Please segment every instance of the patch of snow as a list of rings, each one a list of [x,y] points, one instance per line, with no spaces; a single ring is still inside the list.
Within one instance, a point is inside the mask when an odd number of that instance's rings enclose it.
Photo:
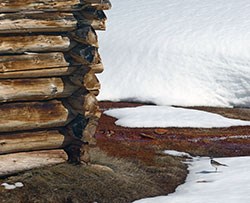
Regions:
[[[207,157],[202,157],[195,159],[189,163],[189,174],[187,178],[185,183],[177,188],[175,192],[167,196],[162,196],[144,199],[133,202],[136,203],[226,203],[250,203],[250,178],[249,174],[250,168],[250,156],[244,157],[220,158],[216,158],[216,161],[218,161],[229,166],[230,167],[223,167],[219,168],[217,172],[214,169],[210,164],[210,159]]]
[[[16,182],[14,185],[17,187],[23,187],[25,185],[21,182]]]
[[[152,1],[138,0],[112,0],[113,8],[107,12],[108,20],[107,32],[99,33],[100,52],[106,69],[99,77],[102,87],[99,97],[100,100],[111,100],[116,101],[125,100],[146,101],[161,105],[196,106],[250,106],[250,0],[156,0]]]
[[[250,121],[244,121],[236,119],[229,119],[217,114],[196,110],[166,106],[142,106],[138,107],[133,107],[127,108],[113,109],[103,112],[110,116],[114,117],[118,119],[115,123],[118,125],[126,127],[134,127],[132,128],[141,127],[151,127],[149,128],[156,127],[184,127],[205,128],[239,126],[245,126],[250,125]]]
[[[16,186],[11,184],[6,183],[2,183],[1,186],[2,186],[7,190],[11,190],[16,188]]]
[[[174,150],[165,150],[164,153],[172,156],[184,157],[188,157],[190,158],[193,157],[189,154],[185,152],[181,152]]]
[[[250,135],[238,135],[234,136],[230,136],[214,137],[207,137],[205,138],[211,141],[217,141],[229,139],[249,139],[250,137]],[[202,138],[196,138],[188,139],[188,141],[195,142],[197,142],[204,139],[204,137]]]

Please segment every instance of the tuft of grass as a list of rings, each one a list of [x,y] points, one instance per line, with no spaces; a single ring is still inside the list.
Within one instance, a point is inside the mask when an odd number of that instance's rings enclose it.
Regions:
[[[5,190],[0,186],[0,197],[1,203],[79,203],[91,203],[95,202],[102,203],[127,203],[142,198],[151,196],[162,195],[173,192],[174,188],[185,180],[187,172],[186,167],[180,160],[167,156],[159,155],[155,157],[154,164],[145,165],[137,161],[133,161],[123,158],[117,158],[107,155],[102,151],[96,148],[91,150],[92,164],[87,166],[79,165],[74,166],[66,163],[40,169],[36,169],[4,179],[0,179],[0,183],[6,182],[9,183],[22,182],[24,187],[13,190]]]

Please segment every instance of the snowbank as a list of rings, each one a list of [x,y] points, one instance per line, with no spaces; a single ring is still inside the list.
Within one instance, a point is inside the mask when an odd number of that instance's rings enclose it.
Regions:
[[[210,164],[210,160],[206,157],[201,158],[197,158],[192,162],[190,162],[189,169],[190,172],[185,183],[177,188],[176,192],[171,194],[167,196],[163,196],[152,198],[144,199],[134,202],[137,203],[226,203],[250,203],[250,178],[249,174],[250,168],[250,156],[246,157],[220,158],[215,160],[227,165],[230,167],[223,167],[219,168],[219,171],[215,172],[214,168]]]
[[[152,1],[138,0],[112,0],[113,7],[111,11],[107,12],[109,20],[107,32],[99,34],[101,53],[105,67],[104,73],[99,76],[102,86],[99,100],[111,100],[115,101],[126,100],[149,101],[161,105],[169,105],[192,106],[196,105],[213,106],[250,106],[250,4],[249,0],[156,0]]]
[[[169,127],[190,127],[207,128],[220,127],[241,126],[245,126],[250,125],[250,121],[245,121],[234,119],[229,119],[217,114],[196,110],[180,108],[171,107],[167,106],[142,106],[138,107],[128,108],[113,109],[105,111],[104,113],[110,116],[114,117],[118,119],[115,123],[117,125],[134,128],[138,127],[164,127],[162,128]]]

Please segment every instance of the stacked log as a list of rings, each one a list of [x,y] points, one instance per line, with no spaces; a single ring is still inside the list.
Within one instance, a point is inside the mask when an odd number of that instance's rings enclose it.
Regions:
[[[106,17],[103,11],[112,8],[109,0],[73,0],[69,1],[63,0],[2,0],[0,4],[0,113],[0,155],[12,153],[42,150],[63,149],[67,152],[69,161],[74,163],[89,162],[88,146],[95,143],[94,134],[97,126],[100,113],[96,97],[99,93],[100,85],[95,74],[103,72],[103,65],[98,50],[98,42],[95,30],[105,30]]]

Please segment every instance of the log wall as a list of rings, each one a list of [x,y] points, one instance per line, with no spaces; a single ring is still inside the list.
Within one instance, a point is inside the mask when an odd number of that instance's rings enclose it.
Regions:
[[[103,72],[103,65],[98,50],[98,38],[95,30],[105,30],[106,17],[103,11],[111,8],[110,0],[39,0],[1,0],[0,5],[0,129],[0,157],[5,154],[40,150],[63,149],[67,152],[69,161],[76,163],[83,161],[88,162],[88,146],[95,143],[94,135],[100,114],[96,97],[99,93],[100,85],[95,74]]]

